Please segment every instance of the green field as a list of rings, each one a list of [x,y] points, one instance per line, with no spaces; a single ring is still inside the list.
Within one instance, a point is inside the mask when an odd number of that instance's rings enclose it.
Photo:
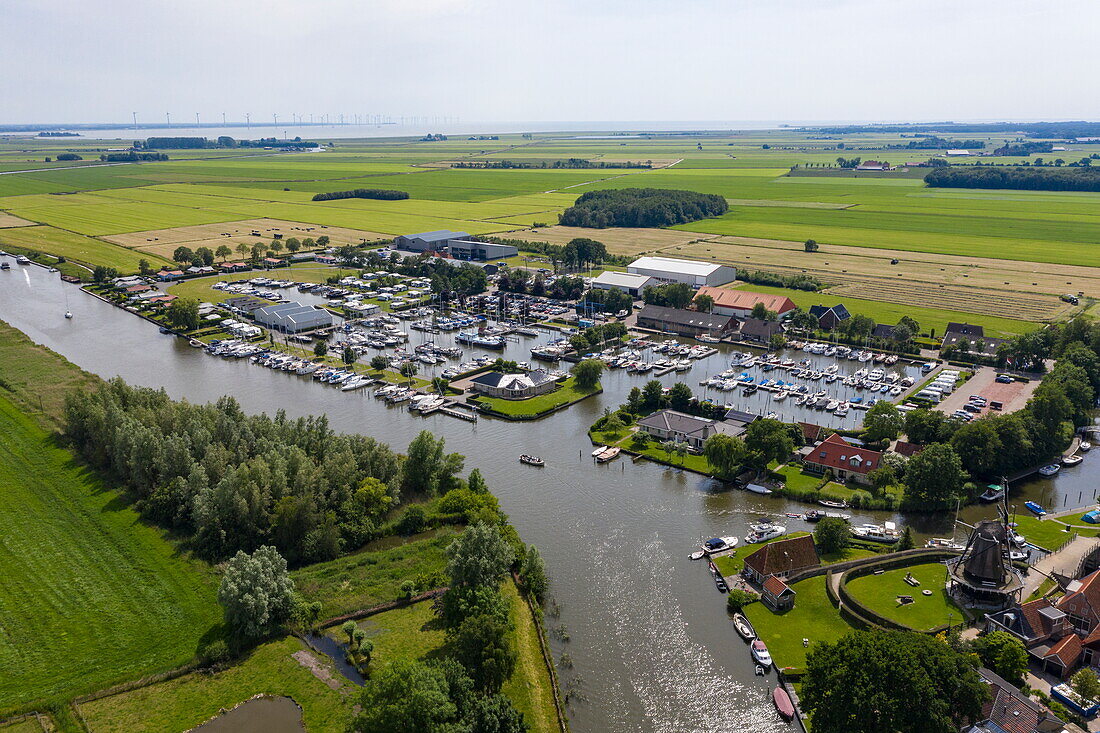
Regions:
[[[0,229],[0,249],[7,245],[13,245],[30,250],[36,250],[86,264],[111,266],[121,272],[137,272],[140,259],[145,259],[154,267],[167,264],[167,260],[149,253],[141,253],[113,244],[49,226],[33,226]]]
[[[65,394],[74,389],[90,389],[101,382],[98,378],[88,373],[56,354],[30,340],[26,335],[0,320],[0,359],[2,382],[6,398],[16,404],[23,413],[36,419],[43,428],[52,429],[59,426]]]
[[[793,584],[796,595],[794,607],[786,612],[774,613],[761,603],[753,603],[745,608],[745,613],[759,636],[767,645],[777,667],[804,668],[806,653],[813,644],[821,642],[834,642],[853,629],[840,617],[839,612],[829,599],[826,590],[826,575],[819,575]],[[803,646],[803,639],[809,639],[810,647]],[[746,646],[745,655],[749,654]]]
[[[0,466],[5,509],[0,515],[0,569],[5,580],[0,587],[0,615],[5,633],[0,637],[0,711],[17,709],[44,700],[61,699],[187,663],[202,644],[219,635],[221,613],[215,598],[215,582],[208,567],[183,560],[158,530],[145,526],[134,511],[107,486],[80,467],[66,450],[6,398],[0,398],[0,445],[6,458]]]
[[[867,575],[852,579],[847,584],[847,589],[851,596],[865,606],[884,617],[918,631],[928,631],[952,623],[958,623],[964,620],[963,614],[947,594],[945,586],[947,570],[943,563],[927,563],[884,571],[881,575]],[[914,600],[913,604],[899,605],[896,599],[897,595],[910,595]],[[908,572],[921,584],[913,587],[903,581]],[[932,590],[932,595],[924,596],[922,590]]]

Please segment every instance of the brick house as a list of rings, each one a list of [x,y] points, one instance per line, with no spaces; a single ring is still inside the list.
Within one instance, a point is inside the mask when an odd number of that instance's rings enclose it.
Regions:
[[[851,445],[840,436],[834,433],[808,451],[803,460],[804,467],[811,472],[822,473],[831,472],[840,481],[851,481],[865,485],[870,485],[869,473],[877,469],[880,465],[882,453]]]
[[[762,586],[761,601],[774,612],[786,611],[794,607],[796,592],[782,579],[777,576],[773,575],[766,578]]]

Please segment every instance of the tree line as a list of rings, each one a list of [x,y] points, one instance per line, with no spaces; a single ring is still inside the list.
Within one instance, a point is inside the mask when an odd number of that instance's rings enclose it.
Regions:
[[[325,416],[290,419],[281,411],[274,416],[245,414],[232,396],[204,406],[172,401],[163,390],[134,387],[116,379],[91,392],[69,394],[65,406],[65,436],[88,464],[110,476],[124,488],[144,517],[185,537],[187,545],[200,556],[216,562],[241,551],[250,552],[265,544],[273,546],[293,565],[331,559],[374,538],[395,532],[413,533],[443,521],[499,520],[499,510],[476,470],[466,482],[458,476],[465,461],[459,453],[446,453],[443,441],[424,431],[411,442],[404,457],[370,437],[334,433]],[[391,521],[390,514],[404,496],[439,498],[427,508],[417,503]]]
[[[935,168],[925,176],[924,181],[931,187],[1067,191],[1100,191],[1100,169],[1087,164],[1073,167],[1002,166],[971,165]]]
[[[556,300],[573,300],[579,298],[584,292],[585,284],[580,277],[562,276],[557,278],[549,286],[543,273],[532,273],[528,270],[523,268],[502,268],[497,283],[498,289],[503,291],[524,294],[528,294],[538,297],[549,297]]]
[[[801,273],[786,275],[759,270],[747,271],[739,270],[737,274],[738,279],[753,284],[815,292],[824,288],[825,284],[812,275]]]
[[[1003,156],[1028,156],[1034,153],[1048,153],[1053,152],[1053,142],[1047,142],[1027,141],[1015,143],[1010,143],[1006,141],[1004,145],[998,148],[993,151],[994,155]]]
[[[406,191],[377,189],[352,189],[354,190],[326,192],[318,193],[313,196],[312,201],[324,201],[355,198],[379,200],[402,200],[410,198]]]
[[[106,153],[100,155],[99,159],[104,162],[128,162],[151,161],[165,161],[169,160],[169,155],[162,153],[140,153],[133,151],[128,152]]]
[[[986,145],[985,141],[977,140],[955,139],[947,139],[933,135],[929,135],[916,140],[911,140],[907,144],[898,146],[888,145],[887,148],[899,148],[920,150],[929,149],[984,149]]]
[[[581,195],[574,204],[558,216],[561,225],[595,228],[618,227],[660,227],[686,223],[723,214],[728,210],[728,203],[723,196],[682,190],[647,188],[626,188],[591,191]]]
[[[647,169],[652,168],[652,161],[643,162],[623,161],[592,161],[580,158],[570,158],[550,161],[542,160],[537,163],[507,160],[485,161],[461,161],[452,163],[450,167],[458,169]]]
[[[630,264],[635,258],[630,256],[610,254],[601,242],[587,238],[575,238],[565,245],[558,245],[545,242],[533,242],[525,240],[486,236],[478,237],[487,242],[514,246],[522,252],[529,252],[545,256],[556,268],[560,266],[570,270],[580,269],[589,264],[609,264],[623,266]]]

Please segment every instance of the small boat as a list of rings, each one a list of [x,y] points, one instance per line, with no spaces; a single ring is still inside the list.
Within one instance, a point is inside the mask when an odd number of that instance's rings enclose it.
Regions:
[[[775,706],[780,715],[786,720],[790,721],[794,718],[795,712],[793,704],[789,695],[781,686],[777,686],[774,690],[772,696]]]
[[[766,669],[772,665],[772,658],[764,642],[758,638],[751,645],[751,655],[755,661]]]
[[[766,673],[763,667],[759,665],[755,665],[755,672],[756,676],[764,676]]]
[[[73,315],[71,311],[66,311],[64,315],[65,319],[72,319]]]
[[[618,447],[609,447],[594,457],[598,463],[606,463],[618,457],[622,449]]]
[[[1042,475],[1047,477],[1052,476],[1058,472],[1061,467],[1059,464],[1053,463],[1044,466],[1038,469],[1038,473]]]
[[[757,636],[755,631],[747,617],[740,613],[733,614],[733,621],[735,628],[741,637],[748,641],[754,640]]]
[[[720,592],[724,593],[728,592],[729,588],[721,574],[716,573],[714,577],[715,583],[717,588]]]
[[[1019,562],[1024,562],[1029,558],[1030,554],[1029,552],[1021,550],[1010,550],[1007,552],[1010,561]]]
[[[926,542],[925,547],[931,549],[941,549],[961,551],[965,549],[965,546],[956,542],[952,539],[942,538],[931,538]]]
[[[1033,501],[1026,501],[1024,505],[1030,511],[1039,516],[1043,516],[1047,513],[1045,509],[1039,504]]]
[[[1064,457],[1063,456],[1062,461],[1063,465],[1070,466],[1077,465],[1083,460],[1083,456],[1076,454],[1073,455]],[[67,317],[71,317],[71,314],[67,314],[66,318]]]
[[[748,491],[759,494],[764,495],[768,495],[773,493],[771,489],[762,485],[753,483],[748,483],[745,487]]]
[[[10,265],[9,263],[5,261],[6,262],[0,263],[0,270],[11,270]]]
[[[818,504],[829,508],[840,509],[844,509],[848,508],[848,504],[844,501],[832,501],[823,499],[818,501]]]
[[[193,338],[189,340],[189,345],[196,348],[202,348],[206,345],[198,339]]]
[[[738,537],[715,537],[704,542],[702,546],[702,550],[707,553],[714,553],[734,548],[738,542]]]
[[[896,543],[901,538],[901,533],[896,527],[894,522],[886,521],[882,525],[866,524],[852,529],[852,534],[858,538],[865,540],[890,544]]]
[[[1005,494],[1005,485],[988,484],[986,491],[978,498],[983,502],[988,503],[1000,500]]]
[[[780,525],[766,524],[761,524],[753,526],[750,533],[746,538],[746,542],[750,544],[762,543],[782,536],[786,534],[786,527]]]
[[[524,454],[519,457],[520,462],[532,466],[541,467],[545,465],[544,460],[539,457],[526,454]]]
[[[593,457],[597,456],[608,449],[608,446],[604,445],[600,445],[589,454]]]
[[[703,558],[707,553],[703,550],[698,550],[691,553],[689,557],[692,561],[697,560]]]
[[[1092,449],[1091,443],[1083,441],[1079,444],[1079,450],[1082,452],[1087,452]]]

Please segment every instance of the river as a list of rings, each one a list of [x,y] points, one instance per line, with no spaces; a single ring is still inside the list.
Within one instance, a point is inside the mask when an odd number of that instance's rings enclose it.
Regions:
[[[84,293],[38,266],[15,266],[0,275],[0,318],[82,367],[105,378],[120,376],[131,383],[164,388],[173,397],[203,403],[231,393],[247,411],[285,410],[291,416],[326,413],[334,430],[367,434],[401,449],[424,428],[446,439],[448,449],[467,455],[466,468],[479,467],[524,540],[538,545],[547,563],[561,618],[547,618],[552,628],[564,625],[570,641],[551,640],[556,653],[568,652],[575,666],[561,671],[564,684],[574,685],[584,696],[570,707],[575,731],[786,731],[772,708],[768,678],[756,678],[747,648],[734,631],[706,567],[689,561],[686,555],[708,536],[747,534],[749,524],[762,515],[804,510],[805,505],[729,490],[713,480],[651,463],[623,459],[601,466],[592,464],[586,429],[607,407],[620,404],[629,390],[647,380],[618,371],[604,374],[604,393],[535,423],[513,423],[483,418],[472,424],[442,415],[418,418],[402,407],[388,407],[365,390],[348,393],[290,374],[265,369],[241,360],[220,359],[188,346],[185,340],[160,334],[154,325]],[[1050,480],[1027,485],[1027,497],[1044,497],[1052,508],[1094,491],[1093,459]],[[725,353],[696,363],[690,372],[662,377],[666,384],[681,380],[698,389],[699,380],[722,369]],[[923,534],[950,532],[950,517],[918,522]],[[543,456],[545,469],[524,468],[516,460],[522,451]],[[508,357],[527,360],[532,338],[508,347]],[[883,521],[888,513],[859,513],[852,521]],[[799,521],[784,519],[790,530],[812,528]],[[413,331],[413,344],[426,337]]]

